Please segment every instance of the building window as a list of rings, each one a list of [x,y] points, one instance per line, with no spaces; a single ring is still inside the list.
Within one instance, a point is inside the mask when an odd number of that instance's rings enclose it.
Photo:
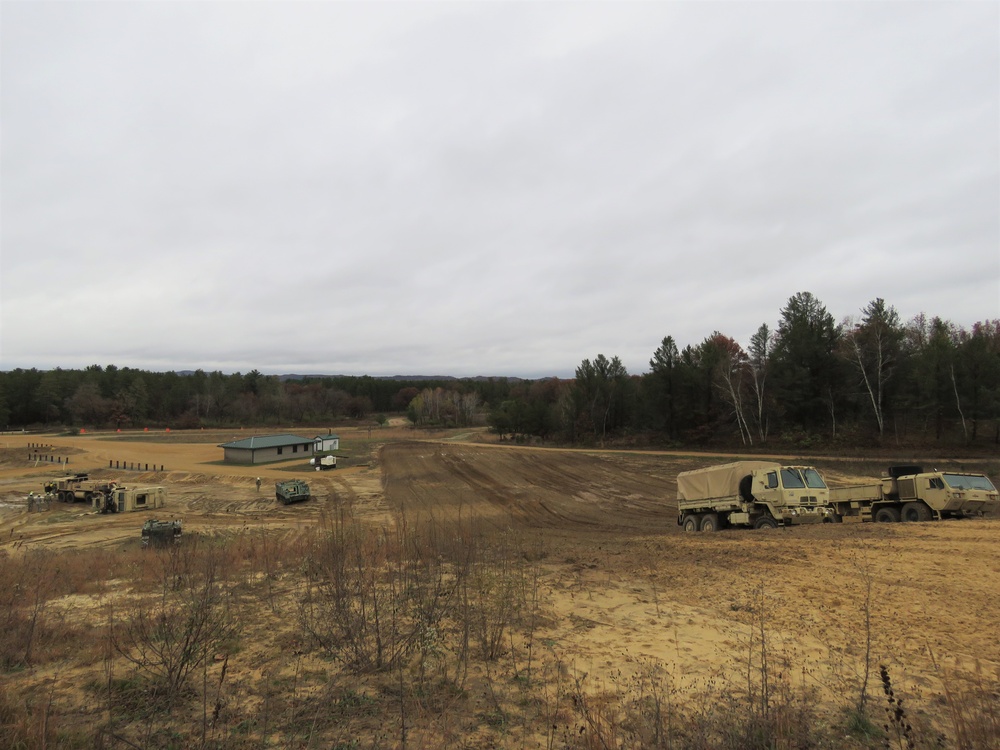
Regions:
[[[298,446],[297,445],[293,445],[292,447],[293,453],[297,453]]]
[[[142,506],[146,505],[147,500],[147,496],[145,494],[137,495],[134,503],[138,506]]]
[[[282,447],[278,447],[277,450],[277,455],[282,455],[283,451],[283,449]]]

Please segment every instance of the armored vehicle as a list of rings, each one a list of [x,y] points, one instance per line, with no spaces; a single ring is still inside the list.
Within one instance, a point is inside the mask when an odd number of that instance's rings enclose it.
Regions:
[[[678,523],[686,531],[713,531],[730,526],[739,526],[768,529],[786,525],[834,521],[829,504],[829,490],[818,470],[808,466],[785,466],[777,463],[760,461],[740,461],[681,473],[677,478]]]
[[[830,489],[831,505],[839,517],[848,516],[860,516],[862,520],[872,520],[876,522],[913,522],[979,516],[1000,511],[1000,493],[987,476],[981,474],[935,471],[926,472],[918,465],[889,466],[886,477],[868,484]]]
[[[167,546],[180,543],[182,528],[180,520],[164,521],[149,519],[143,525],[141,533],[143,549],[150,546]]]
[[[299,480],[287,480],[275,483],[276,493],[276,499],[281,503],[285,505],[292,503],[309,500],[311,497],[309,485],[305,481]]]

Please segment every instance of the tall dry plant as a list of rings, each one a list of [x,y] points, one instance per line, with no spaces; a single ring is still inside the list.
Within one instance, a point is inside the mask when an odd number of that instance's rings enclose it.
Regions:
[[[0,640],[0,665],[4,670],[34,664],[36,657],[36,647],[47,631],[47,606],[54,594],[59,577],[58,562],[54,554],[41,550],[32,550],[19,557],[14,557],[5,552],[0,553],[0,633],[4,634]]]
[[[217,547],[189,542],[182,546],[153,552],[159,565],[161,586],[155,598],[136,597],[125,600],[118,608],[118,620],[111,633],[113,647],[148,681],[153,694],[166,700],[171,706],[187,686],[188,679],[211,655],[225,651],[239,631],[239,621],[231,607]]]

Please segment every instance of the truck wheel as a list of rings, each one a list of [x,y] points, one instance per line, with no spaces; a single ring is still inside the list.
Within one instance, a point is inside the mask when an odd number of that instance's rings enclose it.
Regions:
[[[714,532],[719,530],[719,518],[717,514],[713,513],[708,513],[701,519],[700,526],[700,530],[703,532]]]
[[[770,516],[760,516],[754,523],[754,529],[776,529],[778,525],[775,519]]]
[[[878,508],[874,515],[874,522],[879,523],[892,523],[900,521],[900,514],[898,509],[890,506]]]
[[[928,506],[922,502],[918,501],[906,503],[903,507],[901,513],[901,520],[908,522],[925,522],[931,520],[932,514]]]
[[[683,522],[682,527],[685,532],[694,532],[699,530],[699,519],[697,515],[688,515]]]

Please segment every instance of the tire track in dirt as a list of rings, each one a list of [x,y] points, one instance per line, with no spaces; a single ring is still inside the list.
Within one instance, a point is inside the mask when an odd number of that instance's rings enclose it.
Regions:
[[[469,513],[523,527],[645,532],[675,528],[676,508],[672,500],[674,484],[663,476],[663,457],[649,457],[646,462],[658,464],[656,472],[641,472],[642,461],[633,458],[631,471],[622,471],[621,461],[591,454],[547,452],[543,455],[512,449],[483,448],[471,445],[414,443],[387,444],[381,454],[386,495],[391,506],[409,513],[423,513],[450,518]]]

